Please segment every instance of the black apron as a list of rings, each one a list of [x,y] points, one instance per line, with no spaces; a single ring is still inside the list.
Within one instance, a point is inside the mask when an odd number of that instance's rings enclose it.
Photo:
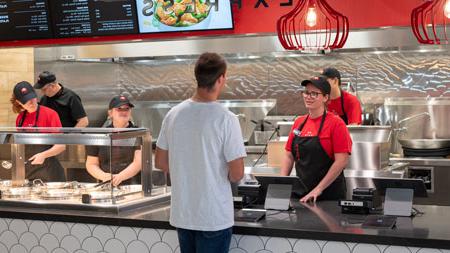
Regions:
[[[347,115],[344,108],[344,95],[342,90],[340,90],[340,94],[341,94],[340,98],[341,102],[341,107],[343,114],[344,115],[339,115],[339,116],[345,123],[347,125],[349,124]]]
[[[25,166],[26,178],[30,180],[39,179],[43,180],[45,182],[62,182],[66,181],[65,173],[64,169],[56,157],[55,156],[46,158],[43,164],[37,165],[32,165],[30,160]],[[25,148],[25,155],[26,161],[34,155],[41,152],[45,151],[51,148],[51,145],[27,145]],[[34,126],[32,127],[37,127],[38,120],[40,111],[40,105],[38,105]],[[18,127],[22,127],[28,111],[24,111],[24,113],[19,123]]]
[[[122,171],[132,163],[134,159],[134,152],[139,149],[137,147],[119,146],[112,146],[111,154],[112,162],[110,159],[109,148],[102,146],[90,146],[87,155],[98,157],[100,165],[100,169],[106,173],[118,174]],[[141,184],[141,173],[138,174],[122,182],[121,185]],[[132,122],[129,122],[127,128],[136,128]],[[112,122],[107,128],[113,128]],[[111,172],[109,165],[111,162]]]
[[[299,132],[295,135],[292,144],[291,151],[294,158],[297,176],[301,179],[307,188],[307,192],[309,192],[315,188],[326,175],[334,161],[330,158],[323,148],[320,142],[319,136],[325,121],[326,115],[326,110],[323,115],[317,135],[317,136],[306,137],[300,136],[301,132],[309,117],[309,114],[298,129]],[[346,185],[343,173],[341,173],[332,184],[327,187],[318,198],[320,200],[332,200],[345,199],[346,195]]]

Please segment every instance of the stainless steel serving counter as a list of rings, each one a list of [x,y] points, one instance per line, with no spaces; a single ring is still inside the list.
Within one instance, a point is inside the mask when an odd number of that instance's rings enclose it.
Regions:
[[[3,167],[9,168],[11,180],[0,180],[0,205],[20,207],[42,207],[60,209],[118,212],[170,200],[170,190],[166,185],[166,181],[162,184],[156,184],[152,179],[153,171],[152,166],[151,136],[148,129],[142,128],[17,128],[0,128],[0,146],[9,146],[11,153],[9,159],[2,162]],[[25,163],[26,163],[25,149],[31,145],[48,145],[59,144],[68,145],[103,146],[109,154],[109,163],[104,164],[111,176],[110,180],[106,181],[105,188],[97,188],[103,184],[79,182],[46,182],[26,175]],[[142,166],[140,176],[141,180],[140,184],[113,187],[111,182],[114,171],[112,166],[113,160],[114,147],[140,148],[141,152]]]

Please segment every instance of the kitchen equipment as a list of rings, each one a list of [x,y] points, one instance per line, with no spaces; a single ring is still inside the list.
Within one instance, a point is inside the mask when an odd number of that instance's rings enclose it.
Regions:
[[[107,180],[105,181],[104,181],[100,183],[94,185],[91,189],[95,189],[103,186],[111,182],[111,180]]]
[[[256,126],[255,122],[262,120],[276,104],[276,99],[249,99],[247,100],[219,100],[218,102],[235,114],[237,115],[241,128],[243,136],[245,142],[247,143]],[[153,141],[156,141],[161,128],[162,121],[170,109],[183,101],[136,101],[132,103],[135,105],[133,112],[133,118],[137,126],[149,128],[152,135]],[[94,109],[100,107],[93,103],[86,106],[86,111],[96,110]],[[102,110],[105,111],[104,109],[105,105],[103,104]]]
[[[86,204],[99,203],[106,203],[112,202],[114,197],[115,202],[116,201],[124,200],[125,196],[123,195],[125,192],[116,188],[115,187],[112,194],[111,191],[96,191],[90,192],[86,194],[82,194],[82,203]]]
[[[435,139],[439,140],[444,139],[450,139],[450,128],[448,127],[448,123],[450,112],[450,97],[390,97],[392,98],[385,98],[384,105],[387,115],[389,115],[389,122],[393,128],[399,131],[392,140],[391,153],[402,154],[402,148],[397,139],[406,140],[428,140]],[[413,141],[414,146],[419,143],[417,141]]]
[[[384,142],[389,142],[392,136],[392,130],[391,126],[362,126],[351,125],[347,126],[348,129],[353,142],[373,142],[377,143]]]
[[[444,158],[450,155],[450,147],[441,148],[437,148],[429,149],[431,148],[423,149],[409,148],[403,147],[403,151],[404,157],[436,157],[436,158],[440,157]]]
[[[34,196],[35,195],[40,194],[40,190],[28,186],[24,186],[22,187],[12,187],[5,189],[7,190],[2,190],[0,195],[2,200],[3,199],[28,199]]]
[[[37,188],[42,188],[43,190],[58,189],[65,189],[69,188],[71,189],[78,188],[78,182],[74,181],[70,182],[44,182],[40,179],[34,179],[32,185]]]
[[[398,142],[404,147],[412,149],[435,149],[450,148],[450,139],[398,139]]]
[[[352,194],[352,200],[340,200],[338,205],[342,207],[341,208],[342,213],[363,214],[368,214],[375,211],[381,206],[381,200],[379,194],[375,188],[354,188]]]
[[[0,190],[3,190],[7,188],[14,187],[21,187],[28,186],[29,184],[29,180],[27,179],[23,179],[25,180],[0,180]]]
[[[81,195],[81,194],[80,190],[76,189],[48,189],[44,191],[39,195],[40,200],[41,199],[46,200],[63,200],[76,199],[80,199]]]
[[[346,169],[367,170],[379,170],[388,165],[389,161],[390,141],[392,133],[390,126],[348,126],[348,129],[353,142],[351,155]]]

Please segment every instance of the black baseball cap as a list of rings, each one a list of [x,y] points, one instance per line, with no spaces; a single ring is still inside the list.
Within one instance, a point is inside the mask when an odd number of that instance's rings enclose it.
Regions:
[[[338,78],[340,84],[341,79],[341,75],[339,71],[335,68],[330,67],[328,68],[323,69],[322,74],[324,76],[328,78]]]
[[[306,85],[311,84],[313,85],[319,89],[326,95],[326,94],[330,94],[331,90],[331,87],[325,76],[316,76],[309,79],[305,80],[304,79],[301,83],[302,86],[308,86]]]
[[[30,83],[26,81],[23,81],[16,84],[13,91],[15,98],[21,102],[23,104],[27,103],[30,100],[37,97],[36,93],[34,89]]]
[[[109,104],[109,109],[116,108],[117,108],[123,105],[128,104],[132,109],[134,106],[129,100],[126,96],[122,95],[119,95],[112,98]]]
[[[46,85],[48,84],[56,81],[56,77],[54,73],[47,71],[43,71],[39,76],[37,81],[34,86],[35,89],[40,89]]]

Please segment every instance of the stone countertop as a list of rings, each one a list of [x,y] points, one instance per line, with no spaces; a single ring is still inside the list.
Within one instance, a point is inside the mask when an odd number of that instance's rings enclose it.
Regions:
[[[268,211],[265,219],[258,222],[235,222],[234,233],[238,234],[295,238],[381,244],[450,249],[450,207],[442,206],[432,206],[420,205],[414,206],[424,214],[413,218],[407,217],[397,217],[397,224],[393,229],[381,228],[361,228],[366,215],[357,215],[343,214],[335,201],[318,202],[316,206],[310,207],[299,205],[296,200],[292,211]],[[170,211],[169,203],[162,203],[156,205],[125,212],[119,214],[96,212],[26,208],[0,206],[0,217],[8,218],[42,220],[111,225],[118,226],[141,227],[163,229],[175,229],[168,223]]]

